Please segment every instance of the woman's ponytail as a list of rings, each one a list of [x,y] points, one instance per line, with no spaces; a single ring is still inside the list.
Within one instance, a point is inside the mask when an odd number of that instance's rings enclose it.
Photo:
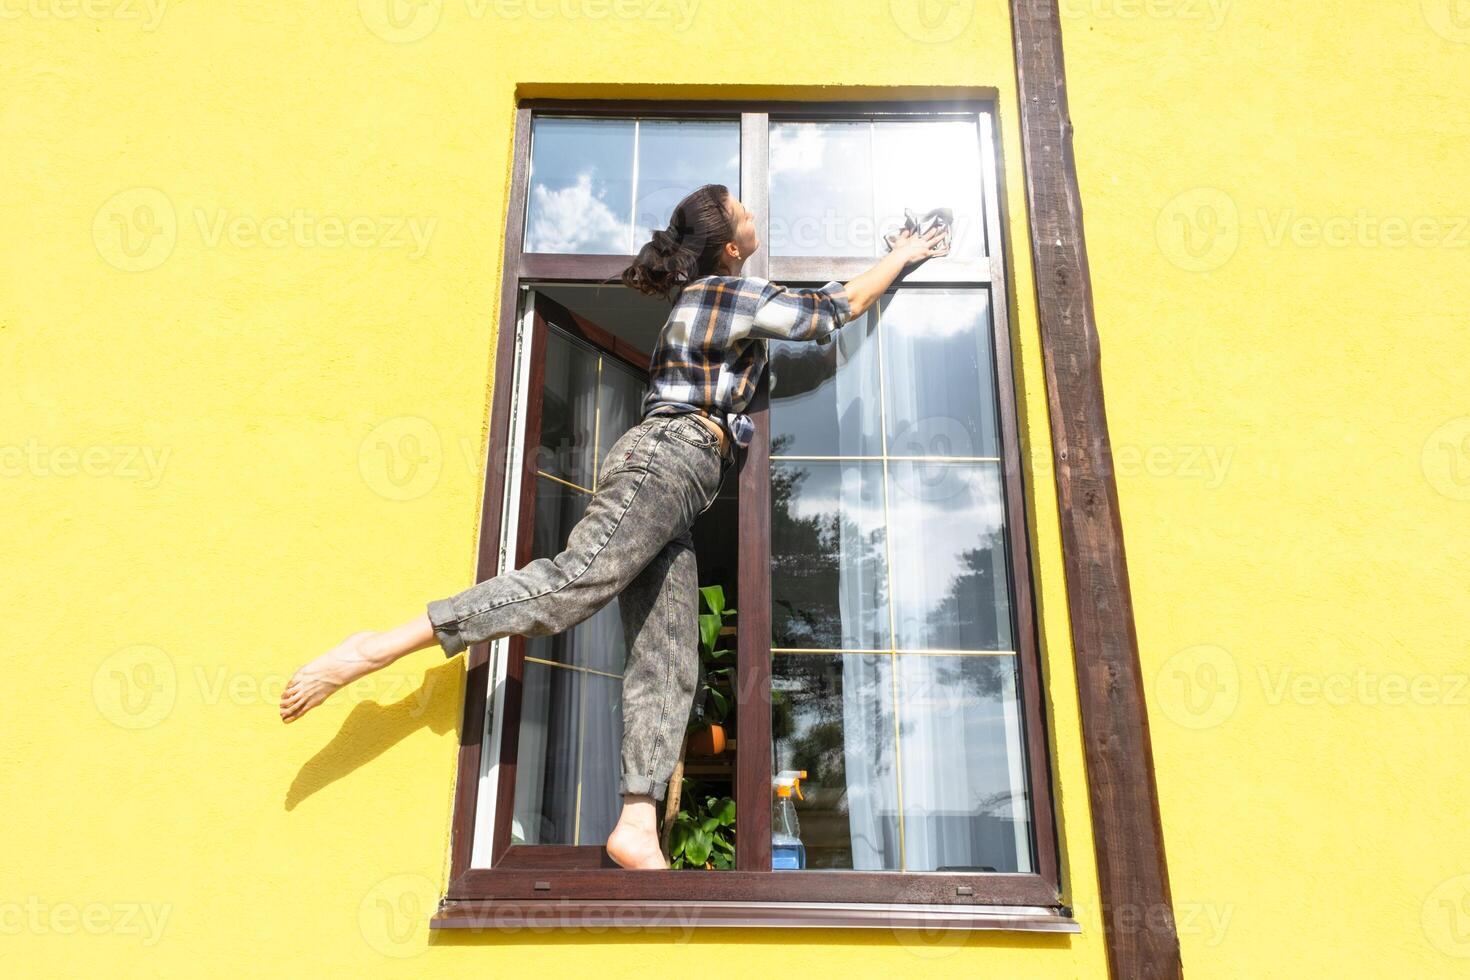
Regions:
[[[675,207],[668,228],[652,231],[651,240],[642,246],[632,263],[622,273],[620,278],[624,284],[645,294],[673,300],[689,281],[713,273],[718,267],[718,259],[726,244],[733,239],[733,228],[726,205],[730,193],[725,185],[706,184],[688,195]]]

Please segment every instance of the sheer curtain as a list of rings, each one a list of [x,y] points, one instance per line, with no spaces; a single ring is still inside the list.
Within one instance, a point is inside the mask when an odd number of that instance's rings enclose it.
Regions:
[[[880,870],[898,867],[897,801],[891,680],[887,654],[843,653],[841,659],[846,802],[853,870]],[[882,465],[877,461],[841,463],[839,514],[843,516],[838,542],[838,600],[843,649],[881,649],[889,644],[888,592],[882,531],[870,536],[864,528],[882,527]],[[834,381],[842,442],[876,451],[881,444],[880,393],[874,389],[877,339],[864,333],[840,331],[835,342],[838,346]]]
[[[983,870],[1007,872],[1031,871],[1012,657],[1005,656],[898,655],[901,707],[905,869],[910,870]]]

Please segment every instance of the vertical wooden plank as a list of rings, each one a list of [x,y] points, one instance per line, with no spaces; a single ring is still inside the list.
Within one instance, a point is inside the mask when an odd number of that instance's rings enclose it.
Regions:
[[[1137,642],[1103,396],[1099,347],[1086,252],[1066,90],[1057,0],[1011,0],[1028,208],[1067,585],[1104,925],[1111,976],[1121,979],[1180,977],[1182,972],[1168,880]]]

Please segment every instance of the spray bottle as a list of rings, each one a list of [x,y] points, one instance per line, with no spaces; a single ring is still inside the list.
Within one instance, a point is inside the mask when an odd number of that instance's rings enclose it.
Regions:
[[[800,839],[798,822],[792,794],[803,800],[799,781],[807,776],[806,770],[782,770],[773,779],[775,794],[772,818],[772,870],[802,869],[806,867],[804,846]]]

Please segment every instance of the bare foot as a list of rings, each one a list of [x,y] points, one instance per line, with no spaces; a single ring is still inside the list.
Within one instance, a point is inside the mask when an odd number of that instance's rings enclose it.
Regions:
[[[664,859],[656,832],[635,827],[625,823],[619,823],[610,834],[605,846],[610,857],[623,868],[636,869],[667,869],[668,865]]]
[[[608,854],[621,867],[633,869],[667,869],[668,865],[663,856],[657,832],[656,804],[651,796],[627,794],[624,798],[624,806],[619,819],[605,845]]]
[[[383,666],[381,659],[374,656],[365,641],[378,635],[372,631],[364,631],[352,635],[316,659],[297,670],[283,691],[280,700],[280,711],[283,722],[290,723],[321,703],[342,686]]]

